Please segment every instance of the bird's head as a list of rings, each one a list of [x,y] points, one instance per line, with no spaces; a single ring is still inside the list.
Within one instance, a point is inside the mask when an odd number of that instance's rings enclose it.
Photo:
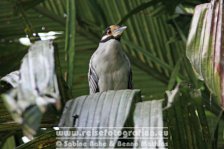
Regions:
[[[102,39],[101,37],[101,42],[105,42],[111,39],[121,40],[120,39],[120,38],[124,30],[126,30],[127,27],[125,26],[112,25],[107,28],[106,29],[104,33]]]

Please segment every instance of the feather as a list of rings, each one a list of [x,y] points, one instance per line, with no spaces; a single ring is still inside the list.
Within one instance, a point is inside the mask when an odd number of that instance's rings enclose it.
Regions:
[[[132,70],[130,66],[130,69],[128,79],[128,89],[133,89],[132,76]]]
[[[126,60],[127,60],[129,65],[128,64],[129,69],[128,82],[128,89],[133,89],[132,76],[132,70],[130,61],[128,57],[126,56],[128,55],[124,55]]]
[[[91,64],[91,60],[89,66],[88,79],[90,91],[90,95],[91,94],[98,92],[99,92],[99,88],[98,83],[99,79],[94,69]]]

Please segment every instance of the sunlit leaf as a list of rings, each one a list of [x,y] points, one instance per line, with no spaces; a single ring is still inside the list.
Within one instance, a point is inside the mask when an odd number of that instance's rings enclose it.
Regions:
[[[222,105],[224,104],[223,87],[223,68],[222,60],[223,62],[222,53],[223,33],[223,29],[222,25],[223,23],[221,18],[223,17],[223,4],[222,0],[218,1],[214,0],[209,3],[197,6],[195,10],[194,16],[192,21],[191,28],[188,38],[187,49],[187,56],[191,63],[199,79],[204,80],[207,86],[212,93],[217,96],[217,98],[221,101]]]
[[[2,95],[4,102],[12,117],[17,123],[22,124],[24,134],[30,138],[34,135],[39,127],[42,115],[46,110],[46,106],[51,103],[55,103],[58,109],[60,105],[59,94],[57,80],[55,72],[54,57],[54,48],[51,41],[36,41],[30,48],[28,53],[23,59],[18,75],[9,74],[9,75],[3,78],[3,80],[10,84],[14,85],[15,88],[6,93]],[[16,84],[14,81],[12,84],[12,80],[17,81]]]

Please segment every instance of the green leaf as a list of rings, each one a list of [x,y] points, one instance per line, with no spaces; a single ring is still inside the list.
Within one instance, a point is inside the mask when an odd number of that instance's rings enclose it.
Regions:
[[[172,73],[171,74],[171,75],[168,85],[167,89],[169,90],[173,90],[172,89],[174,86],[178,77],[181,64],[183,60],[183,57],[180,57]]]
[[[223,29],[221,20],[223,11],[222,12],[223,7],[222,2],[224,1],[216,1],[214,0],[209,3],[197,6],[195,9],[195,11],[191,26],[190,32],[188,37],[187,48],[186,54],[192,65],[199,79],[203,80],[209,89],[211,93],[215,95],[222,105],[224,105],[224,97],[222,94],[224,88],[223,83],[222,55],[222,43]]]
[[[218,118],[218,121],[217,121],[214,133],[212,137],[212,147],[215,149],[218,147],[218,140],[219,134],[218,136],[219,131],[219,127],[221,118],[223,115],[223,109],[222,112],[221,110]]]
[[[150,61],[155,63],[161,67],[169,70],[172,70],[172,67],[162,61],[158,58],[153,55],[146,50],[140,47],[135,45],[129,41],[125,40],[123,40],[123,44],[124,42],[128,47],[129,45],[131,49],[132,48],[139,52],[140,52],[147,56],[147,57]]]
[[[122,24],[128,20],[129,18],[130,17],[134,15],[135,14],[139,13],[140,11],[144,11],[143,10],[156,5],[162,2],[155,0],[150,0],[152,1],[142,3],[142,4],[133,9],[120,20],[117,24]],[[161,8],[161,6],[157,6],[157,10],[159,8]]]
[[[73,79],[74,73],[74,65],[75,47],[75,37],[76,17],[75,4],[75,0],[67,0],[67,12],[66,27],[66,31],[65,38],[66,36],[65,43],[66,58],[67,62],[67,73],[66,80],[71,90],[72,88]]]

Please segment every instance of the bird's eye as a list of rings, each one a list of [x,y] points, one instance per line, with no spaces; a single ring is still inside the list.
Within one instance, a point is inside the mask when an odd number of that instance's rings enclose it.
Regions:
[[[111,34],[111,29],[108,29],[107,32],[107,34]]]

